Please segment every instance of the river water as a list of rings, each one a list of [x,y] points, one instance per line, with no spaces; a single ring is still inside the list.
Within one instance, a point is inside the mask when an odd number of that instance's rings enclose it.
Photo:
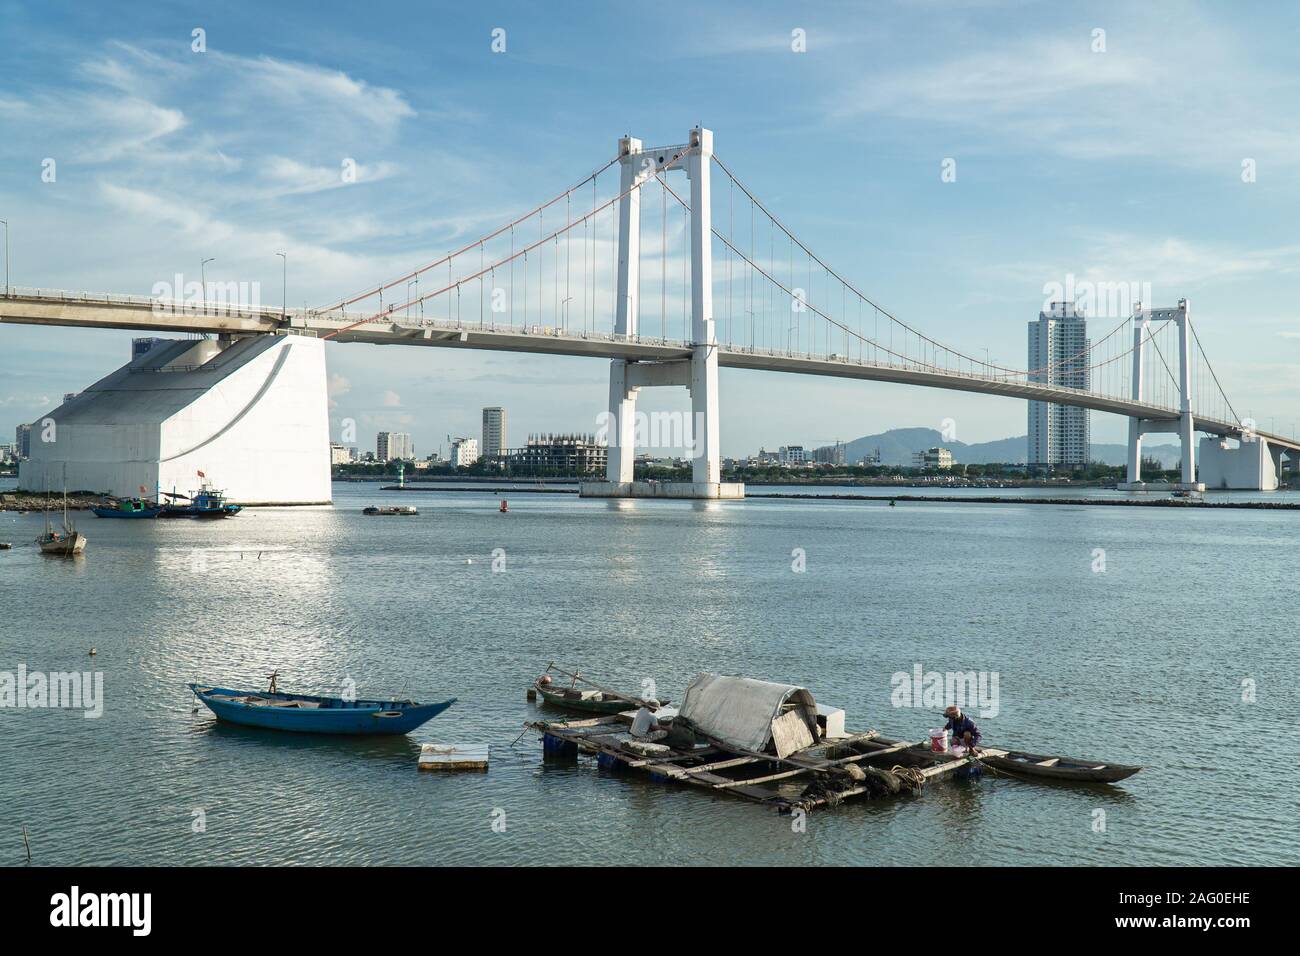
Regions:
[[[25,826],[35,864],[707,864],[1300,864],[1300,777],[1294,728],[1300,702],[1294,611],[1296,516],[1291,512],[755,499],[725,503],[584,501],[568,495],[513,493],[505,516],[489,493],[381,493],[378,483],[336,483],[333,509],[252,509],[227,522],[78,520],[91,542],[83,560],[43,558],[31,544],[42,518],[0,512],[0,601],[0,672],[102,671],[103,716],[89,720],[76,710],[0,708],[0,860],[20,863]],[[802,829],[756,804],[574,763],[546,761],[526,719],[557,715],[525,700],[526,686],[552,660],[578,665],[604,683],[637,691],[647,679],[674,701],[695,674],[708,670],[798,683],[847,712],[850,727],[918,739],[939,722],[932,707],[893,707],[897,672],[996,672],[998,698],[976,716],[987,742],[1145,766],[1116,788],[1066,788],[991,776],[930,787],[923,795],[814,811]],[[358,739],[300,737],[219,725],[187,692],[188,680],[256,688],[277,668],[283,689],[336,694],[351,679],[362,696],[458,697],[458,704],[410,737]],[[490,742],[493,762],[487,774],[427,775],[415,771],[420,741]],[[418,518],[364,518],[368,503],[417,503]]]

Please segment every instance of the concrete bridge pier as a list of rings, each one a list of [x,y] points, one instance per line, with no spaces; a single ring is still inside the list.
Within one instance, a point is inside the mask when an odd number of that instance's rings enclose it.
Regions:
[[[1270,491],[1278,489],[1281,470],[1282,448],[1272,446],[1259,435],[1243,434],[1238,440],[1223,436],[1213,436],[1202,439],[1200,443],[1201,479],[1207,489],[1236,489]]]
[[[658,172],[664,174],[684,155],[691,186],[691,251],[692,349],[690,359],[670,361],[611,361],[609,409],[601,430],[607,437],[608,457],[606,481],[580,483],[581,497],[642,497],[699,499],[744,498],[744,484],[720,482],[718,351],[712,305],[712,240],[710,187],[712,131],[695,127],[685,146],[646,152],[640,139],[625,137],[619,140],[621,170],[620,187],[616,335],[635,338],[638,326],[640,187]],[[689,389],[692,401],[691,425],[682,431],[691,441],[694,455],[691,482],[637,482],[633,475],[637,394],[642,387],[683,386]]]

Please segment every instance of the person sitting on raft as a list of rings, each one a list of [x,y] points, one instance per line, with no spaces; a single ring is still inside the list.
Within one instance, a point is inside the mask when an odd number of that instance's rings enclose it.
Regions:
[[[946,708],[944,714],[948,719],[945,726],[951,733],[953,742],[962,744],[968,748],[975,746],[981,741],[981,735],[977,726],[968,716],[964,715],[960,708],[954,705]]]

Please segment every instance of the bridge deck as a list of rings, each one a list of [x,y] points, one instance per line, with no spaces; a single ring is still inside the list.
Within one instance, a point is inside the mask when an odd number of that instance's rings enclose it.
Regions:
[[[145,297],[21,290],[0,298],[0,323],[191,333],[232,334],[291,332],[329,336],[341,343],[432,346],[650,361],[684,360],[691,355],[692,345],[680,341],[597,332],[576,332],[546,326],[464,323],[397,316],[348,328],[370,317],[352,314],[236,307],[205,311],[203,307],[175,306]],[[990,377],[921,365],[890,364],[819,355],[718,345],[719,366],[726,367],[891,382],[1076,406],[1130,417],[1175,422],[1179,416],[1177,408],[1005,377]],[[1198,431],[1237,437],[1243,432],[1240,423],[1197,417]],[[1260,432],[1270,444],[1299,451],[1300,444],[1291,438]]]

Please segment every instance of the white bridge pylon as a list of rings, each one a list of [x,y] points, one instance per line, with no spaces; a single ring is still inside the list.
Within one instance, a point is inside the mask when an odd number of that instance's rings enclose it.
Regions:
[[[638,337],[641,185],[674,170],[685,170],[690,182],[690,241],[691,337],[689,358],[663,361],[611,360],[607,430],[609,441],[606,482],[583,482],[580,493],[585,496],[613,497],[741,498],[744,494],[743,484],[721,482],[719,425],[718,350],[713,309],[713,280],[710,178],[714,137],[709,129],[693,128],[685,145],[646,149],[639,138],[625,137],[619,140],[620,186],[615,337]],[[642,387],[685,386],[691,394],[694,457],[691,482],[650,483],[634,481],[636,399]]]
[[[1143,437],[1149,433],[1176,432],[1180,435],[1181,457],[1179,490],[1204,490],[1204,483],[1196,481],[1195,422],[1192,409],[1191,334],[1189,307],[1186,299],[1181,299],[1175,308],[1143,309],[1139,302],[1134,318],[1134,337],[1132,373],[1132,396],[1135,401],[1142,401],[1146,388],[1147,343],[1151,338],[1149,330],[1152,321],[1174,323],[1178,328],[1179,366],[1179,417],[1175,420],[1158,420],[1129,417],[1128,482],[1120,487],[1126,490],[1140,490],[1146,486],[1141,477],[1141,446]]]
[[[1177,433],[1180,441],[1180,480],[1174,486],[1175,490],[1202,491],[1207,487],[1276,490],[1284,452],[1290,456],[1294,467],[1296,450],[1273,444],[1255,431],[1253,421],[1241,421],[1239,428],[1229,431],[1220,425],[1198,420],[1194,408],[1193,346],[1195,339],[1188,300],[1181,298],[1175,308],[1144,309],[1139,302],[1133,318],[1133,334],[1131,396],[1136,405],[1150,398],[1151,384],[1147,373],[1152,360],[1148,349],[1153,342],[1151,325],[1173,323],[1178,329],[1178,417],[1159,419],[1130,415],[1126,481],[1118,486],[1120,490],[1140,491],[1149,487],[1142,479],[1142,439],[1150,433]],[[1200,445],[1199,463],[1196,431],[1208,433]],[[1235,438],[1237,447],[1228,445]]]

